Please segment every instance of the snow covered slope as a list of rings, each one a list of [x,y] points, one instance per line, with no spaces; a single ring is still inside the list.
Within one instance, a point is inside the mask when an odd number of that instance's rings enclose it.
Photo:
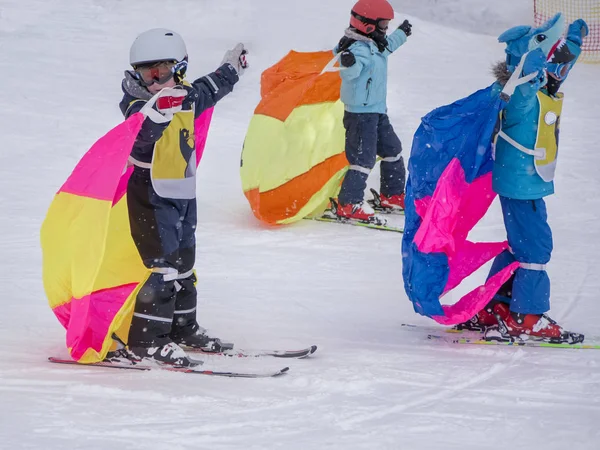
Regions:
[[[285,228],[265,228],[253,218],[239,184],[239,157],[247,125],[259,98],[260,73],[292,49],[307,51],[335,46],[347,22],[352,0],[148,0],[142,1],[100,0],[3,0],[0,4],[1,133],[0,160],[0,282],[3,294],[0,318],[0,449],[72,449],[433,449],[597,449],[600,438],[600,352],[431,345],[399,326],[403,323],[432,324],[414,313],[402,289],[400,235],[338,225],[305,221]],[[129,45],[139,32],[156,25],[174,28],[186,38],[190,54],[190,76],[199,76],[217,67],[225,51],[241,40],[249,46],[251,66],[234,92],[217,107],[199,175],[198,281],[201,325],[244,346],[294,348],[317,342],[321,348],[312,360],[292,361],[289,375],[268,380],[231,380],[166,373],[136,373],[49,365],[44,359],[50,354],[64,353],[64,332],[47,306],[42,285],[39,229],[53,195],[82,155],[96,139],[121,120],[119,109],[121,72],[127,68]],[[491,83],[488,66],[503,57],[503,49],[485,23],[499,29],[528,20],[523,0],[470,2],[396,1],[397,11],[406,11],[414,25],[412,37],[390,60],[389,114],[407,153],[422,114]],[[600,147],[597,140],[600,68],[581,65],[574,70],[567,83],[556,194],[548,200],[556,247],[549,270],[553,282],[552,316],[573,330],[600,335],[599,277],[595,275],[600,264]],[[495,208],[475,232],[478,239],[503,239],[500,211]],[[485,276],[481,272],[471,282],[477,285]]]

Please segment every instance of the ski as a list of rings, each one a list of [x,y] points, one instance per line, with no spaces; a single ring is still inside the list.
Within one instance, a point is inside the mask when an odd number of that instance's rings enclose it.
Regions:
[[[307,358],[315,353],[317,349],[316,344],[301,350],[253,350],[237,349],[235,348],[218,351],[213,351],[185,346],[183,347],[187,353],[196,354],[210,355],[234,357],[244,358],[251,357],[273,357],[278,358],[301,359]]]
[[[340,217],[333,218],[326,216],[322,216],[318,217],[308,217],[306,218],[318,221],[335,223],[352,225],[379,230],[395,232],[399,233],[403,233],[404,229],[399,227],[390,226],[386,224],[382,225],[377,224],[373,223],[368,223],[354,220],[350,219],[338,218]]]
[[[335,199],[331,198],[330,200],[331,204],[331,208],[327,210],[320,216],[305,217],[309,219],[326,222],[346,224],[387,231],[403,233],[403,228],[389,225],[386,219],[377,215],[373,216],[373,220],[368,222],[359,220],[346,218],[338,216],[336,210],[337,212],[338,205]]]
[[[585,338],[584,342],[572,344],[564,343],[554,343],[541,340],[516,338],[510,339],[486,338],[485,333],[476,331],[466,330],[457,330],[453,328],[445,328],[433,326],[423,326],[408,324],[400,324],[403,330],[421,332],[430,341],[438,343],[459,344],[484,345],[499,345],[510,346],[533,347],[567,348],[570,349],[600,349],[600,337],[596,336]]]
[[[214,376],[237,378],[266,378],[279,376],[288,372],[290,367],[285,367],[278,370],[252,371],[230,371],[208,370],[199,365],[194,367],[172,367],[164,365],[150,365],[127,363],[120,363],[105,361],[89,364],[82,364],[70,359],[65,359],[54,357],[49,357],[48,360],[53,363],[69,365],[74,365],[84,367],[99,367],[115,369],[144,371],[159,370],[191,374]]]
[[[370,191],[374,198],[366,201],[376,212],[387,214],[395,214],[404,215],[404,210],[398,209],[386,208],[381,205],[381,198],[379,192],[371,187]]]
[[[600,341],[594,341],[570,344],[568,343],[554,343],[540,340],[528,339],[526,340],[518,338],[510,339],[486,339],[483,334],[476,336],[461,336],[460,332],[457,336],[428,334],[427,338],[431,341],[453,344],[495,345],[530,347],[546,347],[555,348],[578,349],[600,349]]]

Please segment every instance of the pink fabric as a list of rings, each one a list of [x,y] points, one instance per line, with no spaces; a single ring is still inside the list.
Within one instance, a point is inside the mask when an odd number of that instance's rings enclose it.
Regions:
[[[113,201],[116,189],[137,135],[141,127],[144,117],[143,113],[136,113],[101,137],[81,159],[70,176],[59,191],[101,200]]]
[[[463,279],[469,276],[486,263],[495,257],[508,247],[507,242],[489,243],[475,243],[468,241],[464,241],[454,256],[448,258],[449,266],[449,274],[447,283],[444,292],[445,293],[453,289],[461,283]]]
[[[94,292],[80,299],[72,298],[71,301],[56,308],[53,311],[61,323],[67,330],[66,342],[71,351],[71,356],[76,360],[80,359],[89,347],[97,352],[101,352],[103,343],[116,314],[137,286],[137,282],[121,286]]]
[[[415,235],[414,241],[420,251],[425,253],[442,252],[450,256],[454,254],[473,226],[481,219],[493,201],[495,196],[491,187],[491,172],[475,180],[472,184],[467,183],[464,171],[458,159],[454,158],[445,169],[438,182],[432,197],[428,197],[415,201],[416,210],[423,222]]]
[[[199,164],[203,154],[208,134],[208,130],[210,126],[214,108],[210,108],[204,111],[195,121],[194,125],[195,129],[195,136],[196,158],[197,165]]]
[[[441,176],[432,197],[415,200],[416,213],[422,218],[422,223],[415,235],[414,241],[420,251],[426,253],[440,252],[447,255],[449,272],[444,294],[455,288],[467,277],[508,247],[508,242],[476,243],[466,240],[469,232],[487,212],[496,195],[492,189],[492,176],[491,172],[475,180],[471,184],[467,183],[464,171],[459,161],[456,157],[448,165]],[[469,319],[481,309],[493,296],[514,270],[503,269],[501,276],[495,275],[485,285],[466,295],[454,305],[443,307],[446,315],[433,318],[440,323],[455,324]],[[499,284],[494,280],[505,279]]]
[[[452,305],[442,305],[445,316],[433,316],[432,318],[437,322],[443,325],[453,325],[464,322],[472,318],[478,312],[486,306],[500,288],[510,277],[519,266],[519,262],[514,262],[489,278],[485,284],[475,289],[464,296],[456,303]]]
[[[128,182],[130,177],[133,172],[133,166],[128,166],[124,174],[121,176],[115,192],[112,205],[116,205],[126,193],[127,189]]]

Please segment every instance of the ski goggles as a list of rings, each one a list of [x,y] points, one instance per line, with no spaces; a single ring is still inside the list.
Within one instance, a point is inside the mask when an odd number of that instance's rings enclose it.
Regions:
[[[176,73],[187,67],[187,61],[184,60],[180,62],[164,61],[148,66],[140,66],[135,68],[135,75],[142,85],[146,86],[150,86],[155,83],[159,84],[163,84],[170,80]]]
[[[377,21],[377,26],[380,30],[385,31],[387,31],[390,23],[390,20],[384,19]]]
[[[564,80],[568,74],[571,68],[572,64],[570,63],[547,63],[547,72],[559,80]]]
[[[387,31],[389,24],[391,20],[379,18],[380,19],[371,19],[363,16],[351,10],[351,15],[361,22],[371,25],[373,25],[383,31]]]

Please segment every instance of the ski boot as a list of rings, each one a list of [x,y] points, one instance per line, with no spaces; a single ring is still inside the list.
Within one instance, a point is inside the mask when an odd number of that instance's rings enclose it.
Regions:
[[[386,196],[377,192],[376,190],[371,188],[370,191],[374,198],[368,201],[368,203],[375,211],[385,213],[404,213],[405,207],[405,195],[404,193],[396,195]]]
[[[200,364],[192,361],[181,347],[172,341],[169,341],[161,346],[160,344],[148,347],[136,346],[129,346],[128,348],[119,350],[108,355],[106,359],[110,361],[115,358],[127,358],[131,363],[135,364],[142,363],[146,361],[168,366],[179,367],[194,367]]]
[[[402,194],[389,196],[389,197],[384,195],[380,195],[380,200],[382,208],[391,210],[391,212],[399,212],[404,211],[405,207],[405,195],[403,192]]]
[[[372,221],[375,217],[374,210],[367,204],[363,201],[355,204],[351,204],[343,205],[339,202],[336,213],[339,217],[347,219],[352,219],[368,223]]]
[[[204,352],[211,353],[217,353],[234,349],[234,343],[223,343],[220,339],[208,335],[207,330],[201,327],[199,327],[194,334],[187,336],[172,339],[180,345],[198,349]]]
[[[331,211],[339,221],[358,222],[383,226],[387,226],[387,221],[376,215],[374,210],[364,201],[354,204],[343,205],[332,199],[330,199],[331,203]]]
[[[497,314],[501,317],[505,317],[509,315],[509,305],[501,300],[497,299],[493,299],[485,308],[480,311],[473,317],[470,320],[454,326],[453,329],[457,331],[472,331],[485,332],[490,327],[498,325],[498,320],[496,314]]]
[[[530,340],[542,341],[554,344],[575,344],[583,342],[584,338],[583,334],[566,331],[553,320],[545,314],[523,314],[512,312],[503,318],[497,313],[498,326],[486,329],[485,340],[494,340],[516,342]]]

